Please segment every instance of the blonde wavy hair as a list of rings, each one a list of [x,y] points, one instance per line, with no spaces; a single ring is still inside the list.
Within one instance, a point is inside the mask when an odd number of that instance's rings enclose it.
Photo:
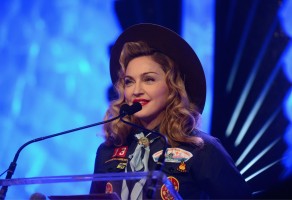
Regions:
[[[142,56],[150,56],[153,60],[161,65],[163,70],[166,74],[166,83],[169,89],[169,97],[168,97],[164,116],[159,127],[159,132],[166,136],[169,144],[173,147],[177,146],[181,143],[186,143],[192,145],[199,146],[199,147],[203,145],[203,140],[199,137],[195,136],[193,132],[196,128],[200,114],[194,104],[190,102],[186,91],[184,83],[173,60],[158,50],[151,48],[144,42],[129,42],[124,44],[120,58],[120,62],[121,68],[118,73],[119,78],[115,85],[115,88],[119,95],[118,99],[112,101],[105,115],[105,120],[106,120],[118,115],[121,105],[125,103],[124,92],[124,78],[127,66],[132,59]],[[116,120],[112,122],[104,125],[106,144],[119,146],[126,143],[128,135],[131,134],[131,127],[119,120]],[[122,119],[140,125],[139,119],[135,118],[135,116],[127,116]]]

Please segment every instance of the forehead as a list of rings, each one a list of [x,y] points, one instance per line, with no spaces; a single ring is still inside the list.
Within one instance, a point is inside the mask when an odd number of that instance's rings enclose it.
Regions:
[[[153,72],[161,75],[165,74],[160,64],[156,62],[149,56],[143,56],[132,59],[129,63],[126,69],[126,75],[136,74],[140,74],[149,72]]]

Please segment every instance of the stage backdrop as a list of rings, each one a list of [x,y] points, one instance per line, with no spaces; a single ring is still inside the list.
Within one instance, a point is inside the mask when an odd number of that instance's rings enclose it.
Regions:
[[[230,153],[239,169],[254,191],[259,192],[292,172],[292,90],[291,86],[292,76],[292,47],[291,43],[292,29],[292,0],[272,0],[265,2],[258,0],[235,1],[215,0],[143,0],[139,1],[133,0],[2,0],[0,6],[0,143],[0,173],[6,171],[18,148],[26,142],[32,139],[102,121],[112,93],[110,93],[111,84],[108,66],[110,47],[124,28],[136,22],[154,22],[172,27],[188,41],[197,53],[204,67],[207,80],[207,100],[200,127],[204,131],[218,137]],[[13,178],[86,174],[92,174],[96,149],[103,140],[101,127],[95,127],[29,145],[21,152]],[[38,192],[48,195],[73,194],[87,194],[91,183],[86,182],[78,185],[57,184],[57,187],[52,185],[37,185],[9,187],[6,199],[28,199],[33,193]],[[213,84],[217,92],[213,94]],[[5,173],[0,178],[5,178]]]
[[[5,172],[19,147],[26,142],[32,139],[89,124],[102,121],[108,104],[108,90],[111,85],[108,67],[109,61],[109,49],[122,29],[114,8],[114,0],[53,0],[49,1],[41,0],[2,0],[0,7],[0,89],[1,93],[0,102],[0,173]],[[93,168],[96,149],[103,140],[101,126],[54,138],[29,145],[21,152],[13,178],[83,174],[89,174],[93,172]],[[204,66],[208,84],[208,97],[201,127],[204,131],[209,132],[212,94],[212,79],[214,28],[214,0],[195,1],[181,1],[181,33],[190,43],[196,51]],[[7,194],[7,199],[28,199],[33,193],[38,192],[48,195],[67,194],[88,194],[90,183],[85,183],[80,186],[69,187],[65,185],[47,185],[41,186],[37,185],[10,187]],[[5,178],[6,173],[0,177]]]

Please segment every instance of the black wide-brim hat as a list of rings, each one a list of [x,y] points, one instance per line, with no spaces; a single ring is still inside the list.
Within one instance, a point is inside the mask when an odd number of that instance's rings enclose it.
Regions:
[[[201,63],[196,54],[189,44],[176,33],[169,29],[159,25],[146,23],[134,25],[126,29],[117,39],[114,45],[111,50],[110,63],[110,71],[112,83],[115,84],[118,79],[118,72],[121,67],[119,61],[121,52],[123,47],[126,42],[136,42],[141,41],[145,42],[152,48],[156,49],[160,51],[171,58],[178,66],[181,77],[183,79],[187,93],[191,102],[195,104],[198,108],[198,112],[202,113],[204,108],[206,97],[206,84],[205,75]]]

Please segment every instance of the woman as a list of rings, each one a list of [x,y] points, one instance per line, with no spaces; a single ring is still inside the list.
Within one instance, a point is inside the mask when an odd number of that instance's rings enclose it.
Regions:
[[[113,46],[110,65],[111,77],[116,89],[119,94],[119,98],[111,103],[105,118],[109,119],[118,115],[122,105],[138,102],[142,105],[142,110],[131,116],[126,116],[124,120],[153,131],[149,132],[130,126],[119,120],[104,125],[105,135],[105,141],[97,150],[96,160],[94,173],[123,172],[152,171],[156,169],[158,159],[162,153],[164,142],[155,132],[163,134],[167,139],[167,148],[162,170],[173,184],[175,188],[183,199],[212,198],[250,198],[250,191],[246,183],[239,173],[230,157],[217,139],[198,130],[197,122],[204,108],[206,93],[205,76],[200,62],[192,48],[179,36],[170,30],[154,24],[139,24],[131,27],[122,33]],[[110,180],[104,183],[92,182],[91,193],[118,193],[122,199],[141,199],[146,198],[145,190],[146,184],[144,180],[134,182],[126,181],[118,182]],[[164,187],[159,186],[154,198],[173,199]]]

